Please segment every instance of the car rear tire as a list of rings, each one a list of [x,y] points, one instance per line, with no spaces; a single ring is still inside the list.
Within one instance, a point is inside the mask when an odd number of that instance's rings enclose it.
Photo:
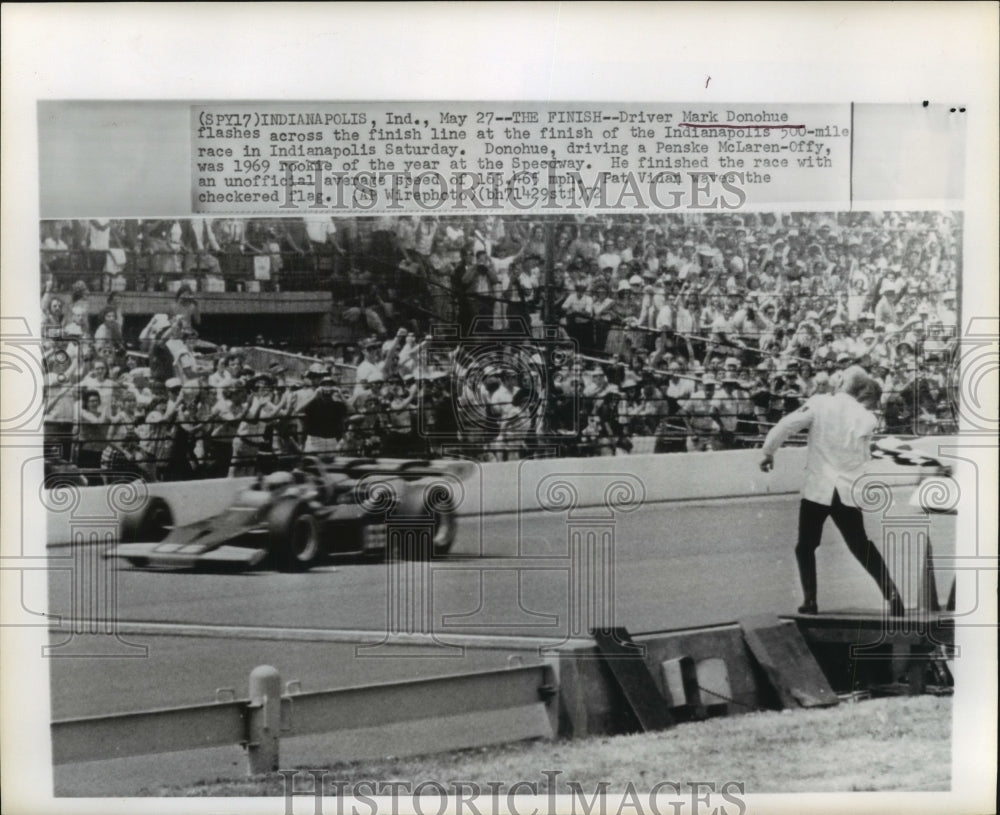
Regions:
[[[433,482],[425,485],[419,482],[411,488],[404,491],[401,509],[403,516],[422,519],[421,527],[431,520],[431,555],[435,557],[446,556],[450,551],[456,538],[456,519],[454,509],[454,496],[450,485],[444,482]],[[389,552],[391,557],[413,559],[427,557],[420,547],[397,546],[395,552]]]
[[[452,513],[434,513],[429,553],[427,548],[426,525],[421,525],[421,532],[414,537],[404,536],[406,542],[401,542],[397,539],[387,545],[386,556],[393,560],[426,560],[428,556],[439,557],[447,555],[453,545],[455,537],[455,519]]]
[[[124,543],[157,543],[163,540],[168,534],[174,523],[172,513],[168,504],[162,497],[150,497],[144,509],[123,516],[119,525],[119,542]]]
[[[425,508],[430,511],[433,519],[433,536],[432,543],[434,556],[443,556],[449,553],[455,540],[456,534],[455,494],[453,485],[443,480],[437,480],[430,483],[424,488],[422,499]]]
[[[305,571],[315,565],[323,555],[317,520],[306,502],[294,499],[277,502],[268,515],[269,537],[269,552],[278,568],[290,571]]]

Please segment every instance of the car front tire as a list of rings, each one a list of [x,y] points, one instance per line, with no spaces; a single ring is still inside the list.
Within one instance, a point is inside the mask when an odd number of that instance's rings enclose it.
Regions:
[[[278,567],[288,571],[305,571],[315,565],[323,555],[318,523],[308,504],[299,500],[282,500],[271,509],[268,517],[269,535],[269,552]]]
[[[168,504],[163,498],[154,496],[149,499],[145,507],[135,512],[126,514],[121,518],[119,526],[119,542],[124,543],[157,543],[165,539],[174,523],[172,513]]]

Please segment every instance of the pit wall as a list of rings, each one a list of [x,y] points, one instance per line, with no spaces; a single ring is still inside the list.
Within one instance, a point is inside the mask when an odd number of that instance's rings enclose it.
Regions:
[[[646,502],[678,501],[796,493],[801,484],[805,458],[805,448],[789,448],[778,453],[776,469],[768,475],[759,471],[760,451],[744,450],[682,454],[658,454],[562,459],[538,459],[482,465],[481,469],[465,482],[467,490],[462,512],[491,514],[546,510],[561,511],[612,506],[618,511],[629,511]]]
[[[719,499],[796,493],[801,484],[805,458],[805,448],[788,448],[778,452],[773,473],[763,474],[759,469],[760,451],[746,450],[682,454],[658,454],[566,459],[542,459],[493,463],[454,462],[451,468],[462,484],[457,513],[463,516],[542,511],[561,512],[609,507],[628,512],[648,502]],[[103,520],[113,523],[121,512],[141,507],[147,496],[161,496],[170,505],[176,524],[185,524],[211,516],[225,509],[241,489],[253,482],[253,478],[242,478],[75,488],[64,488],[61,496],[48,491],[47,543],[65,544],[73,540],[71,529],[94,525]],[[35,507],[25,506],[21,510],[29,513]]]

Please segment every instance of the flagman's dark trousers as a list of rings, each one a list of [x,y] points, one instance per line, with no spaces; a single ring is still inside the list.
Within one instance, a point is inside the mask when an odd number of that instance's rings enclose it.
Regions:
[[[795,551],[806,605],[815,605],[817,596],[817,584],[815,550],[819,547],[824,524],[828,516],[832,518],[851,552],[877,583],[884,597],[896,607],[900,605],[898,592],[891,578],[880,552],[868,538],[864,526],[861,509],[843,504],[835,490],[832,503],[828,506],[804,499],[800,503],[798,541]]]

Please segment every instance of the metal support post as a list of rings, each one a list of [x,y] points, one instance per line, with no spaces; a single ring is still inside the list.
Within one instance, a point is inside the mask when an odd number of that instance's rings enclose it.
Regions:
[[[276,771],[279,767],[279,751],[281,716],[281,702],[282,686],[280,674],[277,669],[271,666],[262,665],[255,668],[251,673],[249,679],[249,703],[247,707],[247,752],[248,774],[255,775]]]

